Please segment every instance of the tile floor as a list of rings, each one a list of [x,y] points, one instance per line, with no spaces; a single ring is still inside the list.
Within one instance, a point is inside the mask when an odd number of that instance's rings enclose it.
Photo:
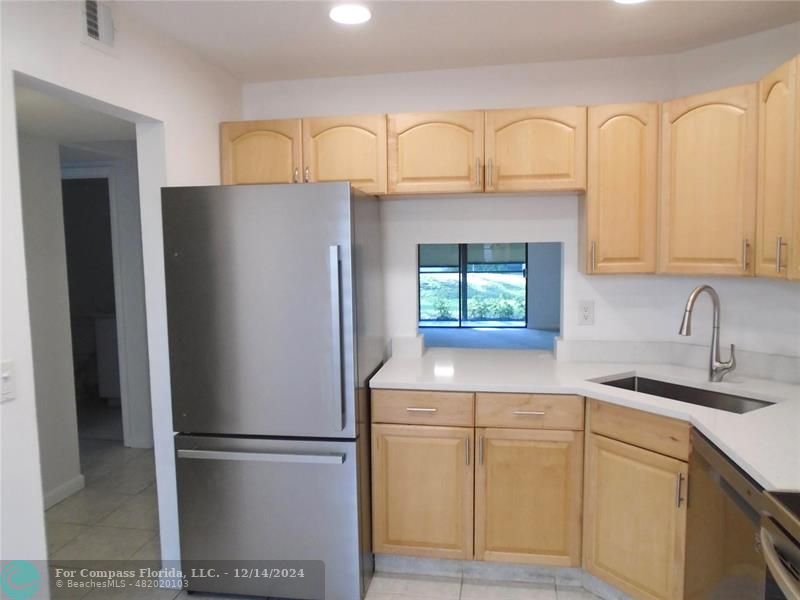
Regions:
[[[373,579],[366,600],[596,600],[597,597],[582,589],[573,587],[561,588],[551,584],[517,583],[475,580],[444,577],[422,577],[406,575],[394,575],[379,573]]]
[[[89,439],[81,439],[80,444],[80,456],[87,487],[46,510],[45,517],[49,556],[51,569],[73,560],[99,561],[104,560],[131,560],[156,561],[160,559],[153,450],[125,448],[120,442]],[[115,595],[108,592],[61,591],[54,587],[51,594],[53,598],[149,598],[171,600],[177,593],[161,594],[159,589],[151,595]]]
[[[152,451],[126,448],[115,442],[95,440],[81,440],[81,459],[87,487],[46,511],[46,521],[51,570],[68,560],[127,560],[160,561],[153,455]],[[455,578],[385,574],[381,573],[374,576],[366,600],[593,600],[595,596],[578,588],[558,588],[554,585],[502,583]],[[160,589],[108,591],[61,590],[53,586],[51,597],[93,600],[206,600],[228,598],[224,596],[197,594]]]

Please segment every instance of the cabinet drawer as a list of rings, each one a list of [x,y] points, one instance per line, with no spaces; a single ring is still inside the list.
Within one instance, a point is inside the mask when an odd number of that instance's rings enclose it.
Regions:
[[[474,425],[474,394],[466,392],[444,392],[393,390],[372,390],[372,423],[420,424],[470,427]]]
[[[502,427],[569,430],[582,430],[584,425],[584,400],[581,396],[565,395],[531,394],[478,393],[476,405],[476,419],[478,427]]]
[[[684,421],[599,401],[594,399],[589,399],[589,421],[591,431],[598,434],[684,461],[688,461],[690,446],[689,438],[691,425]]]

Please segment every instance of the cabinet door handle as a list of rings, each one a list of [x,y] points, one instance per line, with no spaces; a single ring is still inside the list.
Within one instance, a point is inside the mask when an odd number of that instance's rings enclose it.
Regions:
[[[417,407],[406,407],[407,412],[418,413],[435,413],[439,410],[437,408]]]
[[[471,444],[470,443],[470,437],[466,435],[465,440],[465,463],[468,467],[470,464],[470,453],[471,455],[470,448]]]
[[[597,265],[596,254],[596,245],[597,247],[596,241],[592,241],[590,249],[590,272],[595,273]]]
[[[310,181],[310,169],[307,165],[304,170],[304,179],[305,183],[309,183]]]
[[[295,167],[297,168],[294,168],[293,177],[293,183],[298,183],[299,181],[299,168]]]
[[[480,186],[481,182],[481,165],[480,158],[476,158],[476,159],[475,182],[476,186]]]
[[[547,413],[544,411],[531,411],[517,410],[512,412],[513,415],[518,416],[542,416]]]
[[[487,174],[487,188],[493,187],[493,159],[489,157],[488,161]]]
[[[676,485],[676,507],[679,508],[684,500],[682,494],[683,482],[685,478],[683,473],[679,473],[677,478]]]
[[[478,446],[479,464],[483,466],[484,458],[484,437],[480,435],[478,442]]]
[[[743,268],[746,272],[749,267],[749,240],[745,239],[744,238],[742,248],[742,254]]]
[[[776,263],[775,265],[777,273],[780,273],[782,269],[782,248],[787,244],[783,240],[782,236],[778,236],[776,244]]]

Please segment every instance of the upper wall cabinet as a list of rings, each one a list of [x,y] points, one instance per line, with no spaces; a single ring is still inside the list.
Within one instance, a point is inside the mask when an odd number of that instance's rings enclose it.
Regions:
[[[662,130],[660,236],[659,270],[671,273],[693,273],[731,275],[753,274],[753,248],[755,229],[757,150],[757,90],[754,84],[735,87],[671,101],[662,106]]]
[[[800,194],[798,187],[800,180],[798,158],[800,143],[800,96],[798,92],[798,64],[800,58],[795,58],[768,74],[759,82],[759,126],[757,230],[755,259],[756,274],[761,276],[785,278],[789,276],[796,278],[800,277],[800,266],[798,262],[797,240],[793,238],[795,212],[799,211]]]
[[[302,164],[301,137],[301,119],[296,119],[280,120],[252,121],[222,123],[220,127],[221,155],[221,179],[223,184],[278,183],[288,183],[299,181]]]
[[[371,115],[369,116],[318,118],[304,119],[302,124],[303,134],[303,146],[304,180],[315,182],[348,180],[355,187],[366,193],[373,194],[385,194],[387,165],[386,152],[386,115]]]
[[[483,190],[482,163],[484,152],[484,111],[461,111],[457,112],[393,114],[388,116],[388,192],[397,194],[464,192],[477,192]]]
[[[586,107],[560,107],[552,108],[513,110],[495,110],[486,112],[485,164],[486,174],[486,191],[509,192],[520,191],[583,190],[586,186]]]
[[[585,211],[585,230],[583,264],[587,273],[653,273],[656,267],[656,232],[659,106],[655,103],[641,103],[598,106],[590,107],[588,114],[588,181]]]

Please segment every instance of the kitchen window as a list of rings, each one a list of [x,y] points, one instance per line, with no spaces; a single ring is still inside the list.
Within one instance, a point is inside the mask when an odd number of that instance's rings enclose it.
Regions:
[[[432,244],[419,246],[419,325],[425,327],[527,327],[527,245],[523,243],[505,244]]]
[[[427,346],[504,347],[551,349],[560,330],[561,294],[561,243],[483,243],[422,244],[418,246],[418,324]]]

